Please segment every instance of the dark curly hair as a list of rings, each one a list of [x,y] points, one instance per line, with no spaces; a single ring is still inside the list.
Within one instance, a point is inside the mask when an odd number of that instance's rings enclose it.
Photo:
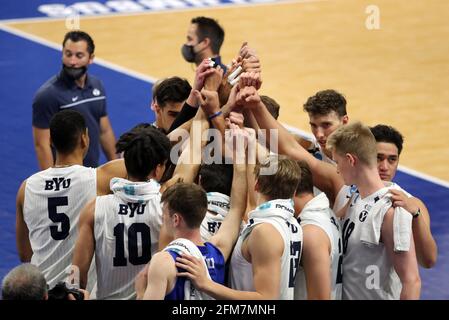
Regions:
[[[170,153],[170,141],[162,132],[153,126],[149,126],[140,124],[127,132],[121,135],[116,144],[116,149],[117,153],[125,152],[124,153],[125,166],[129,175],[141,181],[145,181],[150,173],[160,164],[164,164],[168,158]]]
[[[307,101],[304,105],[304,111],[312,115],[326,115],[333,111],[335,111],[338,115],[340,117],[347,115],[346,108],[346,100],[344,96],[340,93],[331,89],[320,91],[313,96],[309,97]]]

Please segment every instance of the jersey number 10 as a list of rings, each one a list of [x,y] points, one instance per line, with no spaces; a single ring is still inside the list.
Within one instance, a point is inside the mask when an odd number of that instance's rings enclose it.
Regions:
[[[151,238],[150,229],[148,225],[144,223],[132,223],[128,229],[128,248],[129,262],[133,265],[140,265],[148,263],[151,258]],[[118,223],[114,229],[114,235],[116,239],[115,254],[113,261],[113,266],[127,266],[127,260],[125,256],[125,243],[124,239],[125,231],[125,223]],[[139,255],[138,234],[141,236],[141,255]]]

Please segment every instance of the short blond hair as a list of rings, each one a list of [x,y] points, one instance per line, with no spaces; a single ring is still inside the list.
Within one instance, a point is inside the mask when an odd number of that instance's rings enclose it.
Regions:
[[[296,161],[280,155],[270,155],[255,166],[254,174],[258,182],[259,192],[267,197],[271,200],[278,199],[287,199],[293,197],[300,179],[300,173],[301,173],[299,165]],[[261,168],[267,168],[274,165],[272,164],[277,164],[277,169],[275,173],[270,175],[265,175],[261,174]]]
[[[363,125],[361,122],[355,122],[341,127],[336,130],[328,137],[326,145],[327,149],[332,150],[340,155],[344,156],[347,153],[355,155],[361,162],[369,166],[376,165],[377,161],[377,156],[376,141],[374,136],[368,126]]]

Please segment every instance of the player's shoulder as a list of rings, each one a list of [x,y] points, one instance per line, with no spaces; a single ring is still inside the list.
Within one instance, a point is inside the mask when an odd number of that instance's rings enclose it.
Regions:
[[[275,248],[279,247],[279,248],[283,247],[283,243],[284,243],[282,234],[279,231],[273,224],[266,222],[264,223],[260,223],[254,226],[253,229],[248,237],[248,243],[250,243],[253,248],[255,247],[262,250],[266,250],[269,248]]]
[[[166,270],[175,266],[175,259],[178,255],[177,254],[173,255],[169,251],[163,250],[162,250],[153,255],[151,259],[151,264],[152,268],[164,269]]]

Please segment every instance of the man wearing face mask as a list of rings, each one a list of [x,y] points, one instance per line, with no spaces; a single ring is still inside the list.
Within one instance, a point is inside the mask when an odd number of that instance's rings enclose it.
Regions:
[[[188,62],[195,63],[197,67],[205,58],[214,58],[215,63],[220,66],[226,73],[227,67],[221,62],[220,49],[224,39],[224,30],[218,23],[216,20],[206,17],[201,16],[192,19],[187,34],[187,42],[182,47],[181,52],[184,58]]]
[[[55,113],[69,108],[77,110],[84,116],[88,129],[90,144],[87,155],[84,159],[84,166],[91,167],[97,167],[99,163],[100,149],[100,143],[107,160],[116,159],[115,148],[115,136],[108,117],[106,107],[106,96],[102,82],[97,78],[87,73],[88,66],[93,63],[95,46],[91,37],[83,31],[70,31],[65,36],[63,41],[62,70],[42,85],[38,90],[33,101],[33,112],[32,123],[34,143],[39,166],[41,171],[50,167],[54,164],[54,151],[51,147],[50,142],[49,123],[51,118]]]

